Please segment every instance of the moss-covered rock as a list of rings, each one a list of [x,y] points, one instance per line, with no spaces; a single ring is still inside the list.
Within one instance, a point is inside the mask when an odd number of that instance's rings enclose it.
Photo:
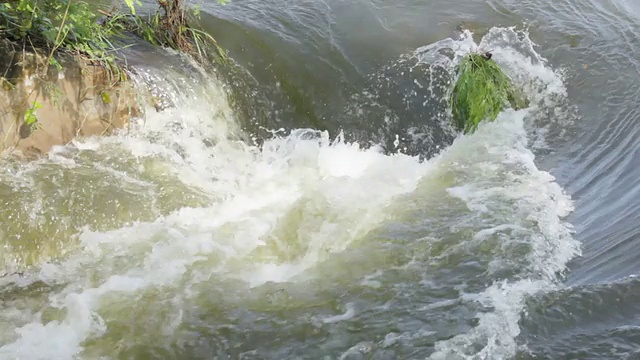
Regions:
[[[463,58],[457,68],[457,80],[451,95],[452,113],[454,124],[457,128],[465,133],[473,133],[481,121],[494,121],[499,113],[506,108],[511,107],[517,110],[521,104],[517,99],[516,92],[510,78],[503,72],[495,61],[491,60],[491,53],[482,54],[476,53],[470,53]]]

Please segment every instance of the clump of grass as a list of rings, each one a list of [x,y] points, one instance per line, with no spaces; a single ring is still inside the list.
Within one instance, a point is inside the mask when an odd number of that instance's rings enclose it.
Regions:
[[[115,52],[120,45],[118,39],[122,36],[125,29],[117,20],[120,16],[110,18],[105,21],[98,21],[98,16],[88,3],[82,0],[13,0],[6,2],[0,1],[0,37],[10,40],[22,47],[42,56],[45,60],[44,66],[38,66],[37,80],[47,83],[48,66],[55,66],[59,71],[63,69],[56,55],[63,52],[79,55],[93,64],[103,66],[109,78],[109,84],[114,84],[126,78],[126,74],[117,63]]]
[[[473,133],[481,121],[493,121],[503,109],[510,107],[518,108],[515,91],[511,80],[491,58],[491,53],[478,54],[472,53],[465,56],[458,66],[457,72],[458,78],[451,95],[451,103],[454,125],[465,133]]]
[[[90,60],[118,73],[120,69],[116,64],[115,51],[121,46],[117,40],[123,36],[125,32],[132,31],[153,44],[168,47],[204,58],[206,42],[211,44],[223,59],[225,54],[212,36],[193,27],[188,22],[186,0],[156,0],[158,4],[158,11],[146,19],[136,14],[134,0],[116,0],[115,4],[125,2],[132,14],[100,11],[105,17],[99,20],[97,12],[92,9],[87,1],[81,0],[0,0],[0,36],[22,44],[34,50],[45,51],[50,64],[60,67],[53,55],[58,51],[68,51],[83,55]],[[193,14],[197,16],[199,9],[195,8]],[[223,5],[227,0],[217,0]]]
[[[30,47],[49,50],[53,52],[57,50],[68,50],[85,54],[91,57],[102,58],[107,58],[112,47],[108,39],[118,34],[120,30],[112,24],[107,24],[103,26],[96,21],[97,17],[86,2],[74,0],[15,0],[0,4],[0,35],[9,39],[20,42],[24,41]]]
[[[123,22],[128,30],[143,38],[152,44],[171,48],[195,56],[197,55],[200,61],[205,61],[207,52],[208,45],[214,48],[220,60],[226,61],[226,52],[218,45],[216,41],[211,35],[192,26],[191,21],[199,17],[199,7],[194,8],[191,14],[189,14],[185,5],[184,0],[156,0],[160,8],[153,14],[149,14],[149,17],[135,16],[129,17]],[[227,0],[218,0],[218,3],[223,4],[227,3]]]

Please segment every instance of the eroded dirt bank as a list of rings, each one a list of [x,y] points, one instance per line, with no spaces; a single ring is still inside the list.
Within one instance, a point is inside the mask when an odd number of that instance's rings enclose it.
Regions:
[[[1,154],[20,153],[31,157],[46,153],[52,146],[65,144],[77,137],[109,134],[114,130],[126,126],[130,118],[139,112],[138,99],[133,85],[122,72],[111,70],[103,64],[95,64],[79,56],[61,52],[55,54],[55,60],[50,60],[50,54],[44,54],[4,39],[0,41],[0,81],[2,85],[0,92],[0,150]]]

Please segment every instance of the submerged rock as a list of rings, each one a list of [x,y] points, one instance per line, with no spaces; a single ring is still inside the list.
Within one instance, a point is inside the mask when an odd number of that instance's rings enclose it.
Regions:
[[[48,52],[25,48],[7,40],[0,39],[0,81],[2,85],[0,92],[0,106],[3,110],[0,114],[0,152],[4,153],[17,151],[32,156],[46,153],[52,146],[66,144],[76,137],[109,134],[114,130],[125,126],[130,118],[137,113],[139,108],[133,84],[121,73],[101,64],[95,64],[82,57],[67,53],[56,53],[54,60],[50,60]]]

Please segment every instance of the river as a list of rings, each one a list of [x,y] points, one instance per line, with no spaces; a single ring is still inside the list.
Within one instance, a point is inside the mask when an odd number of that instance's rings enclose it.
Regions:
[[[163,101],[164,111],[151,110],[115,136],[75,140],[32,162],[3,158],[0,173],[0,359],[640,359],[640,201],[640,152],[637,98],[640,91],[640,6],[634,0],[421,0],[234,0],[226,5],[202,3],[201,24],[228,51],[236,70],[204,69],[177,54],[162,50],[131,50],[132,75],[142,93],[150,93]],[[470,136],[456,133],[449,125],[446,94],[457,57],[477,49],[488,50],[531,103],[519,111],[508,110]]]

